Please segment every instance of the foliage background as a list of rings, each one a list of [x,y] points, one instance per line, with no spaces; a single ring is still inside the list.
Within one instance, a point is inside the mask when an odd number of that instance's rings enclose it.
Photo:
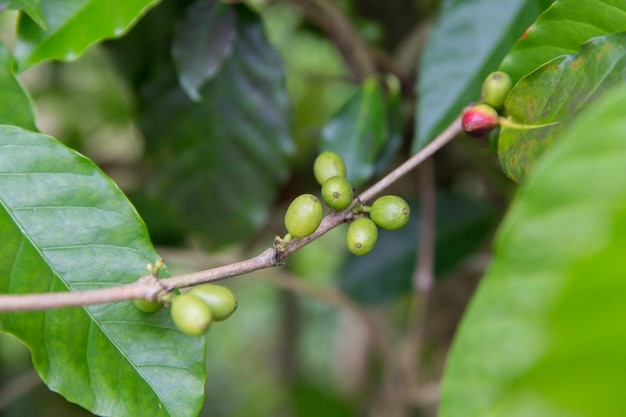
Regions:
[[[182,19],[186,2],[165,2],[147,14],[125,37],[88,50],[76,62],[43,64],[20,74],[37,106],[37,127],[85,154],[106,171],[131,198],[149,227],[151,236],[173,275],[233,261],[264,246],[282,230],[281,218],[285,206],[296,193],[315,191],[310,165],[325,139],[332,147],[333,135],[321,133],[324,125],[359,90],[340,52],[318,28],[308,22],[296,5],[285,3],[260,7],[267,34],[285,66],[287,90],[292,114],[288,133],[293,139],[289,163],[275,162],[265,170],[283,169],[280,188],[252,196],[255,227],[238,228],[243,219],[221,214],[220,201],[209,189],[222,180],[213,172],[211,159],[203,150],[192,174],[201,177],[190,186],[194,198],[172,197],[172,193],[190,184],[187,179],[166,186],[159,182],[159,172],[177,168],[171,164],[181,159],[179,155],[158,156],[163,123],[180,127],[183,109],[153,90],[177,83],[168,51],[175,20]],[[416,219],[407,234],[382,234],[378,251],[365,260],[351,259],[343,247],[344,230],[337,230],[294,256],[285,268],[253,274],[227,283],[235,291],[241,307],[229,322],[215,327],[207,338],[207,395],[202,415],[342,415],[359,412],[361,401],[378,379],[368,357],[371,347],[359,322],[351,313],[312,298],[295,295],[272,282],[276,275],[291,275],[326,287],[340,286],[371,305],[371,314],[390,318],[389,331],[401,324],[404,309],[410,287],[409,278],[414,262]],[[438,169],[443,194],[438,247],[445,248],[453,240],[472,249],[485,242],[496,215],[479,171],[486,169],[456,148],[439,156],[442,168]],[[405,53],[403,89],[411,89],[412,69],[424,39],[422,26],[429,23],[438,4],[430,1],[412,3],[397,1],[382,8],[375,2],[342,2],[340,6],[353,21],[362,37],[382,51]],[[6,334],[1,338],[3,415],[89,415],[46,389],[31,370],[28,351]],[[434,383],[438,380],[445,351],[462,308],[480,272],[481,256],[452,272],[449,267],[467,255],[464,249],[457,254],[441,256],[437,270],[448,271],[446,280],[434,296],[433,319],[442,324],[431,327],[426,344],[425,380]],[[389,283],[380,283],[376,272],[364,277],[357,272],[381,264],[379,257],[398,256],[404,259]],[[235,198],[249,197],[242,187],[249,174],[242,165],[224,191]],[[181,146],[198,154],[194,139],[203,133],[186,130],[172,133],[181,137]],[[10,44],[15,13],[1,13],[3,38]],[[394,191],[410,199],[415,197],[414,176],[397,185]],[[497,171],[493,159],[468,140],[463,146]],[[396,139],[397,159],[406,154],[411,134],[409,129]],[[221,109],[214,125],[238,124],[237,115]],[[226,226],[219,232],[210,219],[219,217]],[[506,200],[508,185],[503,182],[504,194],[497,192],[500,203]],[[414,46],[401,45],[412,37]],[[378,167],[378,176],[387,168]]]
[[[623,82],[621,64],[624,22],[620,14],[602,13],[608,1],[559,1],[543,15],[552,2],[536,0],[346,1],[335,2],[334,16],[345,16],[357,31],[330,30],[311,0],[228,5],[207,1],[204,10],[188,1],[164,2],[150,10],[124,36],[90,48],[72,63],[51,62],[25,69],[45,58],[39,49],[29,56],[13,36],[16,14],[8,10],[0,14],[0,33],[25,70],[19,75],[37,106],[37,127],[92,159],[117,182],[139,211],[172,275],[232,262],[257,253],[282,232],[282,213],[293,196],[318,189],[310,172],[313,159],[322,148],[338,151],[348,160],[350,180],[361,189],[426,144],[470,102],[478,98],[481,79],[500,64],[517,80],[561,52],[570,53],[561,66],[543,67],[519,84],[506,108],[533,141],[530,147],[519,149],[519,125],[504,125],[497,147],[506,174],[521,181],[534,159],[561,133],[572,143],[540,168],[529,191],[521,192],[497,240],[497,257],[459,333],[444,383],[442,415],[463,415],[465,395],[472,395],[474,416],[501,407],[500,389],[514,413],[593,409],[606,397],[592,395],[569,402],[560,391],[547,389],[551,366],[589,352],[570,349],[576,338],[567,314],[584,319],[586,310],[573,308],[585,290],[598,290],[598,299],[614,302],[600,287],[587,287],[575,278],[556,304],[540,288],[517,297],[515,276],[527,265],[543,264],[525,249],[543,241],[546,254],[559,244],[525,208],[546,201],[561,210],[559,198],[544,200],[562,185],[548,180],[563,174],[572,190],[587,180],[589,188],[602,190],[612,177],[610,169],[590,178],[584,169],[569,171],[568,159],[588,153],[583,138],[604,122],[608,124],[602,148],[618,155],[621,113],[610,114],[610,104],[621,103],[619,94],[569,132],[560,128],[604,91]],[[383,384],[386,369],[361,323],[364,316],[376,322],[383,337],[398,347],[413,315],[412,276],[419,251],[420,205],[418,181],[429,174],[424,172],[409,175],[388,190],[412,201],[413,222],[401,232],[382,233],[376,251],[362,259],[349,256],[343,246],[345,228],[339,228],[291,257],[286,266],[227,281],[239,299],[240,309],[228,322],[213,327],[207,338],[204,416],[272,415],[279,416],[393,414],[394,399]],[[492,233],[507,210],[516,186],[504,176],[491,143],[460,137],[434,157],[436,193],[436,285],[430,297],[425,333],[420,343],[419,389],[411,409],[397,415],[435,415],[444,361],[463,310],[490,261]],[[27,350],[11,336],[0,335],[1,415],[90,415],[47,389],[32,370]],[[504,328],[522,317],[529,298],[555,342],[535,351],[540,361],[519,379],[505,363],[520,351],[493,361],[483,352],[509,353],[509,340],[533,349],[533,333],[523,326],[510,328],[510,339],[501,340],[499,323],[488,318],[510,317]],[[593,238],[582,253],[575,244],[586,236],[572,232],[572,246],[555,253],[553,274],[548,274],[548,290],[570,276],[561,274],[579,254],[591,256],[580,268],[589,273],[604,259],[610,266],[599,275],[609,279],[615,274],[620,238],[596,259]],[[575,22],[581,6],[595,24],[556,38],[545,35],[556,21]],[[537,116],[526,110],[528,97],[558,98],[568,111]],[[558,94],[551,72],[570,75],[580,68],[588,81],[580,91],[566,84],[567,94]],[[20,24],[22,39],[41,39],[38,11],[23,3],[30,17]],[[216,48],[207,73],[194,72],[193,47]],[[341,41],[366,43],[373,67],[359,61]],[[621,200],[607,195],[602,207],[620,228]],[[581,319],[607,346],[617,341],[610,326],[600,329]],[[605,50],[612,50],[613,74],[593,69]],[[553,402],[546,406],[543,398],[527,398],[526,387],[545,387]],[[498,372],[467,389],[466,375],[473,377],[499,364]],[[202,44],[203,13],[209,13],[209,32],[222,42]],[[585,193],[555,194],[584,205],[591,199]],[[357,315],[349,302],[336,302],[336,289],[358,305]],[[529,41],[511,46],[534,21]],[[595,377],[592,369],[571,371],[574,376]],[[523,241],[526,222],[539,231]],[[508,269],[507,260],[519,256],[519,269]],[[179,85],[176,70],[191,75]],[[71,24],[57,36],[72,36]],[[580,51],[582,42],[600,35],[595,40]],[[558,124],[558,129],[546,129],[545,121]],[[619,376],[603,371],[619,386]],[[550,223],[557,235],[563,223]],[[543,46],[556,41],[558,51]],[[531,277],[546,272],[527,270]]]

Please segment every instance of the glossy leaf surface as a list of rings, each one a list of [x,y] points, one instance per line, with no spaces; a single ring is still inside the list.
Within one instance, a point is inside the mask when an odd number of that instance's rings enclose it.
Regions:
[[[516,181],[521,182],[536,160],[553,142],[560,132],[564,124],[603,92],[626,82],[626,33],[618,33],[597,38],[585,44],[579,54],[563,56],[551,61],[521,80],[511,93],[505,104],[505,111],[510,117],[502,124],[498,144],[498,151],[501,163],[507,175]]]
[[[172,46],[172,53],[177,68],[180,84],[192,100],[197,101],[201,100],[199,89],[204,83],[216,75],[224,61],[232,52],[237,33],[235,25],[235,16],[231,6],[218,0],[201,0],[192,4],[188,9],[183,20],[179,25],[177,33]]]
[[[14,125],[33,130],[35,127],[35,120],[34,109],[30,98],[13,72],[14,68],[14,61],[9,50],[4,44],[0,42],[0,84],[2,88],[0,95],[0,124]]]
[[[592,38],[617,32],[626,31],[626,0],[557,0],[521,37],[501,63],[500,69],[508,73],[516,83],[525,75],[530,73],[545,63],[561,55],[577,53],[583,44]]]
[[[419,204],[411,204],[411,218],[405,227],[396,231],[379,230],[379,239],[373,252],[363,257],[349,256],[341,274],[340,287],[345,293],[361,303],[373,305],[393,301],[398,297],[412,290],[411,278],[415,270],[419,216]],[[489,207],[460,196],[442,192],[437,195],[436,253],[435,270],[438,275],[452,268],[485,241],[492,227],[492,211]]]
[[[86,48],[105,39],[109,39],[123,35],[133,23],[152,7],[157,4],[159,0],[132,0],[116,3],[114,7],[108,0],[43,0],[41,4],[41,11],[44,19],[47,24],[47,30],[42,29],[38,24],[26,15],[22,14],[18,24],[18,36],[14,53],[18,62],[19,69],[23,70],[43,61],[52,59],[61,60],[72,60],[78,58]]]
[[[70,291],[110,287],[134,281],[146,273],[145,265],[158,257],[150,242],[146,228],[134,209],[114,183],[86,158],[70,150],[49,136],[28,132],[12,126],[0,126],[0,230],[3,241],[0,251],[0,292],[7,294]],[[110,304],[32,312],[0,314],[0,329],[16,336],[29,347],[36,370],[49,388],[98,415],[130,416],[191,416],[198,412],[202,404],[204,379],[204,339],[184,336],[175,330],[166,310],[150,315],[142,313],[130,301]]]
[[[147,100],[142,126],[149,143],[149,151],[154,163],[153,182],[147,186],[151,193],[148,197],[157,201],[155,211],[160,214],[171,213],[176,224],[185,230],[203,233],[211,245],[222,245],[250,237],[266,220],[277,189],[289,172],[289,159],[294,149],[289,130],[290,116],[290,104],[286,94],[281,59],[265,38],[262,21],[244,5],[234,6],[238,36],[231,55],[223,64],[218,74],[199,91],[204,98],[200,103],[192,103],[177,84],[173,72],[171,82],[163,92]],[[155,223],[161,219],[156,215]]]
[[[453,344],[443,382],[441,417],[523,416],[552,417],[570,416],[589,417],[609,417],[622,414],[626,404],[623,394],[626,371],[626,337],[623,331],[623,318],[626,313],[626,282],[623,278],[623,261],[626,248],[626,177],[620,174],[626,164],[626,89],[622,87],[586,109],[561,136],[549,153],[542,157],[515,199],[499,233],[493,262],[472,301]]]
[[[322,131],[322,139],[321,150],[334,152],[340,155],[346,164],[348,179],[355,188],[371,178],[374,173],[378,158],[388,140],[388,118],[387,105],[381,87],[376,79],[371,78],[365,81],[363,85],[333,117]]]
[[[516,40],[540,13],[545,2],[533,0],[448,0],[443,2],[439,19],[431,33],[418,69],[417,80],[418,104],[415,117],[416,135],[412,149],[413,153],[419,151],[456,118],[462,109],[470,103],[479,99],[482,82],[487,75],[494,70]]]

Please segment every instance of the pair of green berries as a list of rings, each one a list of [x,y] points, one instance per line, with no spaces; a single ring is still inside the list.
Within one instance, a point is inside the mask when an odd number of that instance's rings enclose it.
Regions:
[[[176,326],[182,333],[193,336],[198,336],[204,334],[209,328],[213,322],[223,321],[232,315],[237,307],[237,301],[231,290],[224,286],[213,284],[204,284],[193,288],[186,293],[176,296],[172,299],[170,308],[172,320]]]
[[[322,198],[328,207],[335,210],[344,210],[351,204],[354,197],[353,189],[346,177],[347,172],[344,162],[338,154],[331,152],[323,152],[316,159],[314,163],[314,176],[322,186],[321,193]],[[323,218],[323,208],[319,199],[314,194],[302,194],[294,199],[287,209],[284,220],[285,226],[288,232],[283,241],[287,243],[293,238],[305,238],[317,230]]]
[[[490,133],[498,124],[498,111],[503,105],[513,86],[510,76],[506,73],[499,71],[490,73],[483,83],[481,94],[483,103],[473,106],[465,111],[462,116],[462,126],[464,131],[469,135],[473,137],[483,137]]]
[[[397,196],[383,196],[375,201],[372,206],[355,206],[355,212],[369,214],[369,217],[359,217],[350,224],[346,237],[346,245],[351,252],[356,255],[364,255],[372,251],[375,246],[378,236],[378,227],[389,230],[396,230],[402,227],[408,222],[410,211],[408,204],[401,198]],[[340,155],[329,151],[321,153],[316,159],[313,168],[315,178],[321,186],[321,196],[326,205],[334,210],[345,210],[352,204],[354,197],[354,190],[347,178],[347,171],[343,160]],[[294,199],[288,208],[285,217],[285,226],[288,232],[283,241],[288,242],[294,237],[301,238],[308,236],[317,230],[323,217],[323,209],[321,203],[317,197],[311,194],[303,194]]]
[[[237,302],[235,297],[231,290],[224,286],[213,284],[204,284],[193,288],[186,293],[178,295],[174,295],[170,302],[170,313],[173,321],[176,326],[182,333],[193,336],[198,336],[204,334],[209,328],[213,322],[222,321],[231,316],[237,307]],[[139,299],[141,300],[134,300],[135,305],[142,311],[150,313],[158,311],[162,307],[161,303],[153,302]]]

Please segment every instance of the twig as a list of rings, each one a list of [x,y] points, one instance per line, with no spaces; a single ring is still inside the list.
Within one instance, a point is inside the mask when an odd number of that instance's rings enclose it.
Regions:
[[[298,294],[309,296],[326,303],[350,311],[361,320],[368,330],[374,345],[380,353],[382,359],[386,362],[393,360],[394,352],[391,344],[384,334],[380,331],[380,327],[367,312],[359,305],[336,289],[332,288],[326,288],[313,285],[306,281],[294,278],[286,273],[264,277],[267,281]]]
[[[326,0],[295,0],[295,2],[305,13],[308,19],[313,22],[328,34],[342,54],[344,60],[354,75],[356,80],[361,81],[374,73],[375,69],[374,64],[369,54],[367,47],[350,21],[336,5],[332,1]]]
[[[418,293],[429,293],[433,287],[434,279],[435,243],[436,234],[435,230],[436,218],[436,193],[433,161],[429,159],[422,164],[420,171],[420,201],[419,242],[419,251],[417,255],[417,266],[413,279],[413,290]]]
[[[0,295],[0,312],[15,311],[23,311],[46,310],[50,309],[108,303],[138,298],[151,298],[157,295],[160,290],[159,285],[150,284],[152,277],[146,275],[135,282],[129,284],[106,288],[71,292],[63,292],[43,293]]]
[[[357,201],[366,202],[406,174],[454,138],[461,130],[459,116],[446,130],[420,151],[356,198],[354,203],[344,211],[338,212],[334,211],[324,217],[318,229],[311,235],[302,239],[293,239],[284,250],[275,246],[267,249],[255,257],[227,265],[164,279],[157,279],[151,275],[144,276],[133,283],[107,288],[70,292],[0,295],[0,312],[13,311],[29,311],[100,304],[133,299],[156,300],[166,295],[172,290],[230,278],[236,276],[247,274],[257,270],[281,265],[288,256],[310,243],[337,226],[352,219],[353,213],[352,209]]]
[[[400,178],[408,173],[426,159],[432,155],[450,141],[461,132],[461,116],[459,116],[438,136],[421,150],[412,157],[399,166],[368,189],[362,193],[359,197],[362,201],[367,201],[374,197]]]
[[[401,42],[396,49],[392,58],[397,66],[403,69],[404,72],[410,74],[414,74],[416,63],[419,63],[429,32],[430,33],[433,22],[432,17],[427,17],[421,20]]]
[[[334,288],[326,288],[313,285],[306,281],[292,278],[283,274],[263,276],[263,279],[273,284],[297,294],[309,296],[328,304],[345,309],[359,315],[363,314],[362,308],[357,304]]]
[[[436,237],[435,229],[436,217],[436,194],[433,161],[429,159],[424,162],[420,168],[419,184],[420,206],[419,233],[419,243],[417,257],[417,265],[413,275],[413,296],[408,319],[408,326],[403,345],[403,365],[404,379],[407,388],[408,398],[411,392],[417,390],[419,375],[420,358],[424,341],[424,333],[430,294],[434,284],[435,241]]]
[[[413,79],[412,78],[413,74],[408,72],[402,67],[395,62],[394,59],[381,49],[372,46],[369,48],[370,54],[376,65],[381,71],[385,73],[389,73],[395,75],[400,81],[403,86]]]

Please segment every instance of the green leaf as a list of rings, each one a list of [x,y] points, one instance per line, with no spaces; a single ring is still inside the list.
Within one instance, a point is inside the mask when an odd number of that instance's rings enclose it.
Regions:
[[[35,130],[35,117],[33,105],[30,98],[13,71],[14,61],[8,48],[0,41],[0,84],[2,91],[0,95],[0,124],[14,125],[26,128],[31,130]]]
[[[626,0],[557,0],[521,37],[501,63],[500,70],[507,72],[512,78],[516,82],[545,63],[560,55],[576,53],[584,43],[593,38],[611,33],[626,31]]]
[[[583,45],[581,52],[575,55],[562,56],[549,62],[521,80],[510,94],[505,104],[505,112],[510,116],[502,123],[498,142],[498,151],[501,164],[507,175],[516,181],[521,182],[539,156],[552,144],[561,131],[564,124],[605,90],[610,89],[626,81],[626,32],[596,38]]]
[[[358,187],[372,177],[379,156],[388,140],[388,122],[387,107],[384,96],[378,81],[373,77],[364,82],[362,86],[334,116],[323,129],[322,136],[321,151],[333,151],[343,157],[347,170],[347,177],[353,186]]]
[[[48,28],[44,30],[28,16],[21,14],[18,24],[18,35],[14,53],[17,59],[20,71],[28,68],[40,62],[52,59],[61,60],[72,60],[77,58],[90,46],[103,40],[121,36],[144,14],[152,7],[157,4],[159,0],[132,0],[116,3],[114,8],[108,0],[41,0],[41,11]]]
[[[393,75],[386,76],[386,112],[387,134],[386,142],[377,159],[375,170],[375,175],[384,175],[388,170],[394,161],[403,142],[404,136],[404,112],[402,92],[399,80]]]
[[[266,221],[278,187],[286,178],[289,172],[289,159],[294,149],[289,131],[290,105],[286,94],[281,60],[265,38],[262,21],[244,5],[233,6],[238,34],[232,55],[223,64],[219,73],[200,90],[204,100],[200,103],[191,103],[172,78],[172,83],[162,95],[151,96],[142,123],[154,164],[153,182],[148,186],[150,200],[158,202],[160,212],[170,212],[183,230],[203,233],[211,245],[222,245],[248,238]]]
[[[508,1],[496,0],[445,0],[443,4],[440,17],[432,31],[419,66],[417,78],[418,104],[415,117],[416,135],[412,149],[413,153],[418,152],[458,116],[461,110],[471,102],[478,100],[483,79],[494,70],[516,40],[541,12],[543,3],[535,0],[512,0]]]
[[[176,65],[181,86],[193,101],[200,101],[201,97],[198,90],[204,83],[214,77],[220,69],[223,63],[231,54],[236,37],[235,16],[231,6],[218,0],[198,0],[188,8],[176,34],[172,48],[172,54]]]
[[[350,256],[344,266],[339,283],[341,290],[360,303],[374,305],[389,302],[404,294],[412,291],[412,276],[415,269],[419,223],[419,204],[411,204],[411,218],[405,227],[396,231],[379,230],[379,239],[373,252],[364,257]],[[451,193],[442,192],[437,195],[435,272],[439,275],[451,269],[484,242],[492,228],[493,212],[488,206]]]
[[[609,93],[581,114],[563,134],[549,153],[542,157],[515,199],[500,229],[493,262],[471,302],[454,342],[443,380],[441,410],[441,417],[524,416],[548,416],[609,417],[621,415],[626,406],[623,395],[626,370],[626,335],[622,330],[626,307],[626,281],[623,276],[623,261],[626,248],[626,176],[619,175],[626,163],[626,88],[621,87]]]
[[[131,282],[146,273],[145,265],[158,257],[151,244],[144,224],[116,185],[90,161],[48,136],[25,131],[13,126],[0,126],[0,229],[3,241],[0,251],[0,292],[9,294],[70,291],[110,287]],[[25,343],[31,351],[35,368],[49,388],[98,415],[133,416],[174,416],[185,417],[196,414],[202,405],[204,378],[204,339],[185,336],[176,331],[166,310],[150,315],[142,313],[129,301],[110,304],[36,312],[0,314],[0,325],[3,331],[13,334]]]
[[[44,30],[47,30],[47,25],[41,11],[41,0],[10,0],[8,3],[8,8],[15,10],[22,10],[27,13],[32,20]]]

